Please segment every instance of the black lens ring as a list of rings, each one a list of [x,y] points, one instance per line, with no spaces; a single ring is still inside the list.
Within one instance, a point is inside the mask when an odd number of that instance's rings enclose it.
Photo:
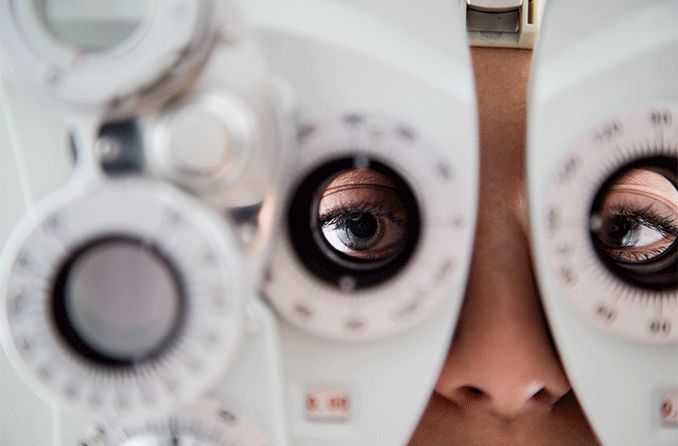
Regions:
[[[599,239],[595,231],[592,227],[589,232],[592,243],[599,259],[610,272],[623,281],[636,287],[657,291],[672,290],[678,289],[678,239],[672,243],[670,247],[655,260],[661,260],[666,264],[658,271],[654,271],[644,274],[638,273],[637,269],[627,263],[613,261],[607,249]],[[639,168],[646,170],[651,170],[663,176],[678,189],[678,157],[659,155],[637,159],[618,168],[599,188],[590,208],[589,216],[598,215],[603,202],[611,186],[623,175],[632,169]],[[639,267],[647,266],[647,262],[635,265]]]
[[[400,272],[412,257],[419,242],[421,217],[417,201],[410,187],[400,174],[385,164],[372,158],[366,159],[364,154],[355,154],[331,161],[317,167],[300,182],[294,191],[287,212],[287,229],[293,249],[301,264],[316,277],[333,286],[342,288],[348,278],[352,285],[351,289],[360,289],[380,285]],[[328,182],[342,172],[353,169],[358,165],[362,166],[368,162],[366,167],[383,175],[393,183],[406,210],[408,217],[406,235],[402,246],[397,253],[382,261],[372,261],[361,259],[354,259],[331,248],[326,240],[318,235],[318,215],[319,193]],[[334,252],[328,255],[328,247]]]
[[[164,353],[182,333],[185,322],[185,290],[180,274],[169,258],[156,247],[133,236],[113,235],[106,237],[102,237],[89,241],[78,248],[57,268],[58,272],[52,289],[51,306],[53,320],[61,339],[72,350],[85,360],[96,365],[118,368],[130,367],[139,363],[155,359]],[[169,270],[177,289],[178,301],[177,316],[169,336],[151,352],[140,358],[121,359],[112,357],[98,351],[85,340],[74,326],[68,315],[67,308],[67,294],[66,290],[70,273],[75,264],[80,257],[92,249],[109,244],[129,244],[135,246],[142,246],[162,261]]]

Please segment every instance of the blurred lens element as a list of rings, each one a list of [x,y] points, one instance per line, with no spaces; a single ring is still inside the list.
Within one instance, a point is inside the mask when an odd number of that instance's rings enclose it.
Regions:
[[[95,52],[109,50],[118,46],[130,37],[147,17],[151,14],[155,0],[32,0],[35,11],[48,32],[61,43],[78,50]]]
[[[591,210],[590,227],[593,243],[599,256],[605,265],[616,275],[627,282],[643,288],[656,289],[677,289],[678,282],[678,159],[670,157],[655,157],[633,162],[617,171],[599,190]]]
[[[128,364],[148,358],[163,348],[176,332],[181,313],[181,292],[176,276],[170,266],[156,251],[140,242],[113,239],[95,243],[82,250],[63,268],[56,284],[54,306],[55,318],[62,334],[72,347],[88,359],[98,362]]]
[[[394,275],[406,264],[416,247],[419,234],[419,210],[415,197],[406,182],[396,171],[377,161],[358,156],[334,161],[319,167],[301,183],[292,201],[288,216],[288,223],[291,239],[299,258],[313,274],[343,289],[351,289],[374,285],[381,283]]]

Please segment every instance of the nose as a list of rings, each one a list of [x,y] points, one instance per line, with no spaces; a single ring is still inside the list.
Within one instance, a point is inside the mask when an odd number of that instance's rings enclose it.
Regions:
[[[570,387],[551,339],[542,310],[531,260],[528,239],[524,162],[525,122],[527,70],[514,68],[498,59],[491,64],[492,69],[482,66],[488,60],[474,58],[474,70],[478,87],[480,135],[480,196],[473,256],[465,298],[452,344],[436,387],[436,392],[468,412],[481,412],[510,421],[530,411],[548,411],[569,392]],[[519,56],[529,61],[530,53],[524,53]]]
[[[458,373],[453,382],[439,383],[440,393],[463,409],[470,412],[477,411],[485,412],[505,420],[511,420],[531,411],[547,410],[568,392],[567,382],[558,378],[554,379],[538,372],[538,368],[525,363],[514,362],[501,364],[506,358],[492,358],[484,364],[482,371],[477,368],[469,367],[463,372]],[[492,378],[484,371],[494,371]]]
[[[437,392],[467,411],[482,411],[504,419],[510,420],[530,411],[547,411],[569,391],[569,385],[551,340],[541,307],[530,260],[528,245],[518,223],[506,215],[500,237],[491,235],[482,236],[483,223],[479,225],[474,257],[466,295],[456,332],[436,388]]]

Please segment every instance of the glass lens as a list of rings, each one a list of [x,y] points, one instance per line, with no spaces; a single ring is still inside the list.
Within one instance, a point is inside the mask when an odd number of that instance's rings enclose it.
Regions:
[[[598,193],[591,212],[590,228],[594,245],[603,263],[625,281],[644,288],[659,289],[675,289],[678,281],[677,241],[678,235],[678,190],[676,186],[678,174],[678,160],[668,157],[658,157],[635,162],[621,169],[607,181]]]
[[[375,285],[383,282],[401,270],[416,249],[419,233],[419,209],[414,195],[407,183],[399,174],[381,162],[358,156],[330,162],[317,168],[299,186],[289,208],[288,223],[291,240],[300,260],[313,274],[331,284],[347,290]]]
[[[110,363],[131,363],[142,360],[159,351],[171,338],[176,330],[181,313],[180,289],[174,272],[158,253],[141,243],[128,240],[108,240],[91,245],[76,255],[61,272],[55,292],[55,316],[62,333],[72,346],[89,359]]]
[[[116,47],[129,38],[150,13],[154,0],[33,0],[33,4],[37,14],[50,34],[60,42],[70,47],[85,51],[102,51],[111,49]]]
[[[394,183],[385,175],[369,168],[346,170],[331,180],[320,193],[318,212],[318,220],[322,235],[327,243],[333,250],[349,259],[362,260],[384,260],[395,254],[401,249],[405,240],[408,226],[408,212]]]

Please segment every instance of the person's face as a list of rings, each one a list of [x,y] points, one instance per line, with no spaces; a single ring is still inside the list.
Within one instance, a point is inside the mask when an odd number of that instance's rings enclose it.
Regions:
[[[569,385],[551,338],[542,310],[529,245],[525,168],[525,146],[527,85],[531,51],[475,48],[472,51],[479,111],[481,165],[478,216],[472,263],[464,303],[454,338],[435,389],[409,446],[498,445],[598,445]]]

